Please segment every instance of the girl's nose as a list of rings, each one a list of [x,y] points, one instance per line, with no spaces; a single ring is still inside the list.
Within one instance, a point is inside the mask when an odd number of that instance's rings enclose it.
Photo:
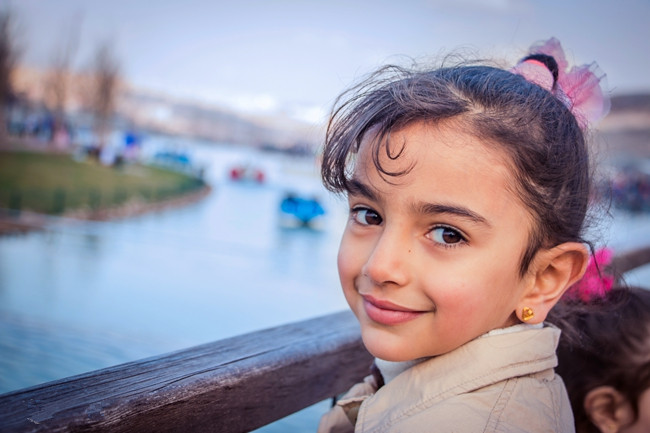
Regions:
[[[381,286],[390,285],[403,286],[407,284],[409,276],[408,273],[408,265],[411,248],[407,236],[395,230],[391,230],[385,229],[372,249],[362,270],[363,275],[371,279],[374,284]]]

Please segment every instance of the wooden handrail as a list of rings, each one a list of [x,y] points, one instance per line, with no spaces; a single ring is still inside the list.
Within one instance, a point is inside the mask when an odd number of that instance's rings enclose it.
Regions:
[[[242,432],[256,429],[344,391],[367,375],[372,358],[362,345],[358,325],[353,315],[346,311],[227,339],[159,356],[120,365],[0,395],[0,432],[80,431],[143,432],[185,432],[189,431]],[[610,267],[618,276],[650,262],[650,246],[618,254]]]
[[[617,253],[613,259],[610,267],[616,277],[620,279],[625,273],[649,263],[650,263],[650,246],[646,246],[626,251],[622,253]]]
[[[357,322],[353,315],[348,311],[256,332],[163,355],[100,370],[0,395],[0,432],[15,432],[63,431],[160,432],[241,432],[253,430],[344,391],[368,374],[372,358],[363,347]]]

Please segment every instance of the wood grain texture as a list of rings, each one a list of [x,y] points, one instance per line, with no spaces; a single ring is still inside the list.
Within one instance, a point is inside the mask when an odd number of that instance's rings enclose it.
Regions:
[[[56,431],[168,432],[183,431],[245,432],[260,427],[344,391],[367,375],[372,358],[363,348],[356,319],[348,311],[257,332],[52,382],[0,396],[0,431],[23,432]]]

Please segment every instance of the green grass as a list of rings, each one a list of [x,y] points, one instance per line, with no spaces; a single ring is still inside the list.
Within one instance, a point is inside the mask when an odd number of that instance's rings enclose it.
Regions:
[[[148,202],[157,202],[199,189],[205,185],[201,180],[179,173],[159,168],[139,165],[127,165],[121,168],[106,167],[94,161],[77,162],[69,155],[41,153],[0,151],[0,208],[31,211],[48,214],[60,214],[73,210],[84,209],[92,211],[116,207],[133,200]]]

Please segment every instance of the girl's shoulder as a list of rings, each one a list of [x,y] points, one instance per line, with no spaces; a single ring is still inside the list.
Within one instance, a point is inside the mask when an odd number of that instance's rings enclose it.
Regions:
[[[540,426],[548,425],[548,431],[572,431],[573,420],[567,394],[561,379],[555,374],[553,369],[557,362],[555,354],[559,331],[551,326],[540,329],[524,329],[519,332],[486,334],[449,353],[432,358],[409,369],[398,376],[365,401],[359,413],[356,431],[426,431],[426,425],[442,426],[441,430],[468,432],[490,430],[498,426],[506,431],[528,431],[532,422]]]
[[[363,402],[377,391],[378,387],[375,375],[370,375],[365,378],[363,382],[355,384],[350,390],[346,392],[330,410],[321,417],[317,432],[319,433],[350,433],[354,431],[359,409]]]
[[[509,379],[466,393],[460,393],[431,405],[422,404],[421,410],[411,408],[409,412],[376,430],[377,424],[373,427],[363,422],[358,423],[356,431],[414,432],[427,431],[432,426],[436,426],[436,431],[451,431],[465,433],[480,431],[525,432],[574,432],[574,424],[571,407],[562,382],[558,376],[553,376],[550,381],[546,373],[542,373]]]

